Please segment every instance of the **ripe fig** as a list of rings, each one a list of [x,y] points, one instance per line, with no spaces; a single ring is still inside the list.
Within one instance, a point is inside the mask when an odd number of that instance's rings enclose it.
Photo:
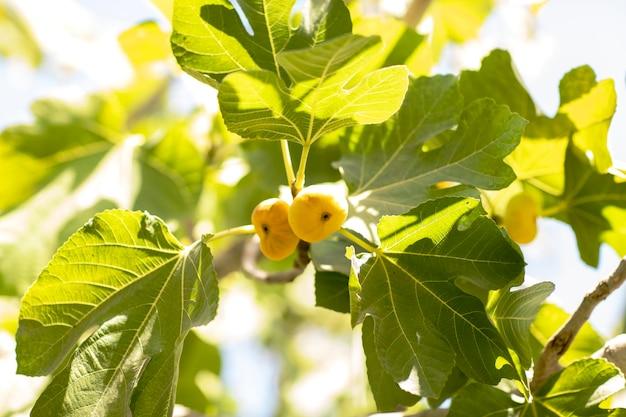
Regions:
[[[511,198],[508,203],[504,214],[503,224],[512,239],[517,243],[524,244],[532,242],[536,236],[537,232],[537,227],[538,207],[536,202],[528,193],[520,193]]]
[[[252,213],[251,220],[256,232],[260,239],[260,251],[268,258],[274,260],[282,260],[294,252],[300,239],[294,234],[289,225],[288,217],[289,205],[284,201],[276,198],[272,198],[260,202],[255,208]]]
[[[348,211],[348,203],[344,192],[340,187],[331,185],[318,184],[307,187],[300,191],[292,203],[289,209],[289,223],[294,233],[301,239],[307,242],[318,242],[340,229],[347,217]]]

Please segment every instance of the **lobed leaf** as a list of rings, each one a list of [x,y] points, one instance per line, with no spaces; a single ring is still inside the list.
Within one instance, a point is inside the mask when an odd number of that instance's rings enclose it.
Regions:
[[[370,212],[379,216],[385,214],[401,214],[434,197],[433,185],[441,181],[451,181],[486,189],[496,189],[505,187],[515,178],[513,171],[501,160],[516,147],[525,124],[522,118],[510,112],[506,107],[496,105],[490,100],[478,100],[468,105],[461,115],[462,101],[455,79],[451,76],[436,76],[413,79],[400,111],[391,119],[380,126],[366,127],[347,136],[347,149],[342,158],[337,164],[350,188],[350,200],[356,212]],[[465,192],[463,187],[454,187],[451,192]],[[456,131],[445,132],[458,123]]]
[[[530,402],[524,402],[513,398],[510,394],[495,387],[474,383],[466,386],[453,399],[449,414],[450,417],[498,416],[505,417],[531,417],[540,416],[550,417],[573,416],[611,416],[615,417],[626,415],[626,409],[609,409],[601,408],[597,405],[624,387],[624,378],[616,367],[603,359],[586,359],[574,363],[557,374],[537,391]],[[476,402],[477,397],[482,400]]]
[[[295,0],[242,0],[237,3],[241,9],[241,16],[228,0],[176,0],[174,4],[172,41],[172,50],[180,65],[185,71],[202,81],[216,86],[227,74],[237,71],[269,70],[279,75],[281,71],[277,61],[277,56],[282,50],[313,46],[331,38],[351,32],[351,23],[349,14],[342,0],[323,0],[305,9],[299,27],[291,28],[290,16],[295,3]]]
[[[521,256],[490,219],[478,215],[478,201],[471,199],[442,199],[424,204],[404,216],[383,217],[378,226],[378,232],[381,239],[380,251],[359,269],[359,306],[361,316],[370,315],[374,318],[374,338],[380,362],[384,368],[403,389],[421,396],[437,397],[443,388],[455,364],[469,377],[492,384],[505,376],[512,377],[511,369],[504,364],[512,363],[504,342],[490,321],[480,300],[461,291],[454,283],[455,279],[462,277],[482,287],[494,289],[507,285],[521,273],[524,264]]]
[[[406,92],[408,72],[404,66],[388,67],[364,74],[354,72],[371,48],[378,44],[378,39],[346,35],[309,49],[279,54],[279,60],[296,83],[289,88],[275,73],[267,71],[237,72],[226,77],[220,86],[218,97],[225,123],[229,130],[245,138],[273,140],[287,139],[302,144],[311,144],[327,134],[339,129],[360,124],[373,124],[385,121],[398,110]]]
[[[191,327],[207,323],[214,317],[217,306],[217,283],[210,250],[200,241],[189,247],[183,247],[169,231],[161,220],[146,213],[111,210],[98,214],[63,245],[24,297],[21,305],[17,341],[18,372],[28,375],[45,375],[54,372],[53,378],[34,406],[31,416],[127,415],[131,413],[135,416],[170,416],[173,409],[179,361],[184,339]]]
[[[517,354],[523,367],[526,369],[530,368],[532,357],[530,328],[542,304],[545,300],[554,290],[554,284],[547,282],[542,282],[529,287],[516,290],[509,290],[499,295],[491,308],[490,314],[496,326],[500,332],[508,346]]]

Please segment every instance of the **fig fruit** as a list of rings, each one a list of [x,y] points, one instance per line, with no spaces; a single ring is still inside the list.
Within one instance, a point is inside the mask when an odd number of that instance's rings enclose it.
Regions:
[[[299,242],[299,238],[295,235],[290,227],[288,219],[289,205],[283,200],[276,198],[272,198],[263,201],[258,204],[253,211],[251,216],[251,220],[256,232],[260,239],[260,251],[268,258],[274,260],[282,260],[294,252]]]
[[[536,201],[528,193],[520,193],[511,198],[508,203],[504,214],[503,224],[512,239],[517,243],[524,244],[532,242],[536,236],[537,232],[537,225],[538,209]]]
[[[295,198],[289,209],[289,223],[296,236],[305,241],[311,243],[320,241],[340,229],[347,217],[348,211],[348,203],[344,192],[340,187],[331,185],[318,184],[307,187],[301,190]]]

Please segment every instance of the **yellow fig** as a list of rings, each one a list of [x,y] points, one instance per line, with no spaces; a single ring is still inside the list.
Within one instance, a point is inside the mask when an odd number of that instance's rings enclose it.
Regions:
[[[520,193],[511,198],[508,203],[504,214],[503,224],[512,239],[517,243],[524,244],[532,242],[536,236],[537,232],[537,223],[538,209],[537,204],[533,198],[526,193]]]
[[[319,184],[307,187],[300,191],[292,203],[289,209],[289,223],[294,233],[301,239],[307,242],[318,242],[340,229],[347,217],[348,211],[348,203],[344,191],[337,186]]]
[[[260,239],[260,251],[268,258],[274,260],[280,260],[285,258],[295,251],[300,239],[294,234],[289,225],[288,217],[289,205],[284,201],[276,198],[272,198],[260,202],[255,208],[252,213],[251,220],[256,232]]]

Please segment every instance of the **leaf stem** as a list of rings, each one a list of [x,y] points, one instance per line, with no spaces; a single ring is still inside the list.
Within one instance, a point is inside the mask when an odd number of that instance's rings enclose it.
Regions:
[[[305,180],[305,171],[308,157],[311,145],[310,143],[305,143],[303,146],[302,152],[296,179],[293,187],[296,195],[303,187]]]
[[[371,253],[380,253],[380,248],[376,246],[376,245],[361,238],[349,230],[345,228],[341,228],[338,232],[349,240]]]
[[[281,150],[287,179],[287,182],[290,187],[294,184],[295,180],[295,176],[292,164],[288,142],[288,141],[284,139],[280,141]]]
[[[413,0],[407,8],[404,18],[406,25],[412,28],[415,28],[425,14],[432,0]]]
[[[251,234],[255,233],[255,229],[253,225],[244,225],[242,226],[235,227],[220,231],[212,235],[206,240],[207,242],[219,239],[230,236],[243,235]]]

